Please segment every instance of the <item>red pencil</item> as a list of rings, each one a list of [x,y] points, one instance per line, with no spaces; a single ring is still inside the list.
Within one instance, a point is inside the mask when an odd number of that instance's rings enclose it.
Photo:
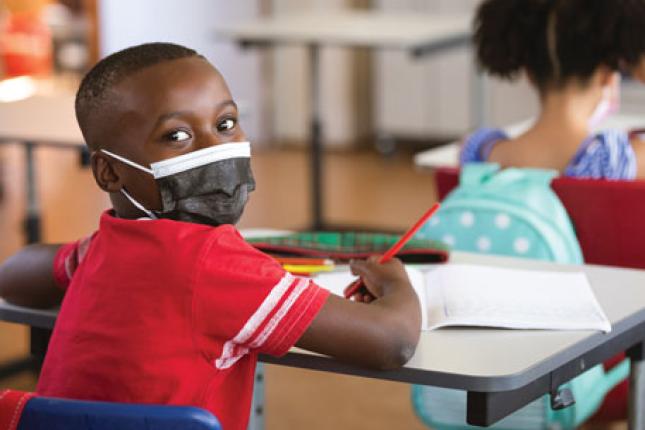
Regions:
[[[401,237],[379,260],[379,263],[385,263],[395,256],[398,252],[411,238],[419,229],[439,208],[440,204],[437,202]],[[361,279],[359,278],[350,285],[345,291],[345,297],[348,298],[356,294],[363,285]]]

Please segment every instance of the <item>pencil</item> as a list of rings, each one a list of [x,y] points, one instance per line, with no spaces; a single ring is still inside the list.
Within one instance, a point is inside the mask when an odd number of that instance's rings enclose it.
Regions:
[[[283,268],[287,271],[291,273],[305,273],[309,274],[313,273],[331,271],[334,269],[334,265],[295,265],[283,264]]]
[[[412,237],[419,229],[439,208],[440,204],[437,202],[426,212],[421,217],[391,248],[382,255],[378,262],[381,264],[391,260],[397,253]],[[362,280],[359,278],[350,285],[345,292],[345,297],[348,298],[356,294],[361,287],[363,287]]]
[[[295,257],[294,257],[274,257],[278,262],[284,265],[312,265],[317,266],[326,265],[334,265],[334,261],[330,259],[322,258]]]

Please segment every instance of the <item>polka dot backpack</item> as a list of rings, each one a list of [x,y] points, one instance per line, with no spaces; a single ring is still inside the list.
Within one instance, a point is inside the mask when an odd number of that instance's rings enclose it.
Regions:
[[[440,210],[417,234],[417,238],[441,240],[455,250],[528,258],[573,264],[583,263],[582,254],[570,220],[562,204],[549,186],[557,171],[511,168],[500,171],[498,165],[487,163],[473,163],[462,167],[459,186],[445,198]],[[571,390],[576,400],[575,404],[565,409],[551,410],[549,396],[544,396],[490,427],[495,429],[518,430],[551,429],[575,429],[599,408],[606,393],[628,375],[629,363],[625,361],[606,373],[601,365],[592,368],[562,387]],[[465,424],[466,392],[436,387],[412,386],[412,399],[415,412],[424,423],[434,430],[457,430],[478,428]]]
[[[569,217],[562,204],[549,185],[558,172],[549,170],[509,168],[499,171],[499,165],[488,163],[471,163],[462,168],[459,186],[445,198],[439,211],[417,234],[417,238],[440,240],[453,249],[462,251],[528,258],[574,264],[583,263],[582,254]]]

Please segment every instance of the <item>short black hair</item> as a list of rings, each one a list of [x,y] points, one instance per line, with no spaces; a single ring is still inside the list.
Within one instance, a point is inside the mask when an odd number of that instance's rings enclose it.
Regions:
[[[93,113],[100,112],[109,98],[109,90],[125,78],[145,68],[168,61],[190,57],[205,58],[194,50],[177,44],[157,42],[158,43],[148,43],[130,47],[114,53],[99,61],[84,77],[77,92],[75,102],[75,109],[77,120],[88,146],[92,147],[94,143],[89,141],[87,130],[89,119]]]
[[[586,82],[600,65],[605,65],[613,70],[637,65],[645,54],[645,0],[485,0],[478,8],[474,21],[474,41],[478,64],[491,74],[502,78],[513,79],[522,71],[526,71],[540,90],[560,87],[572,79]]]

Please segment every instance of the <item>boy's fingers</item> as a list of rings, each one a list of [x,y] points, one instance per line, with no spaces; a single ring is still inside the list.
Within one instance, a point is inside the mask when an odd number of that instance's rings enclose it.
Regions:
[[[373,256],[368,257],[367,261],[369,261],[371,263],[378,263],[380,256],[376,255],[371,255]]]
[[[357,276],[359,276],[365,273],[365,269],[366,265],[365,261],[359,260],[353,260],[351,261],[350,262],[350,269],[351,273]]]

